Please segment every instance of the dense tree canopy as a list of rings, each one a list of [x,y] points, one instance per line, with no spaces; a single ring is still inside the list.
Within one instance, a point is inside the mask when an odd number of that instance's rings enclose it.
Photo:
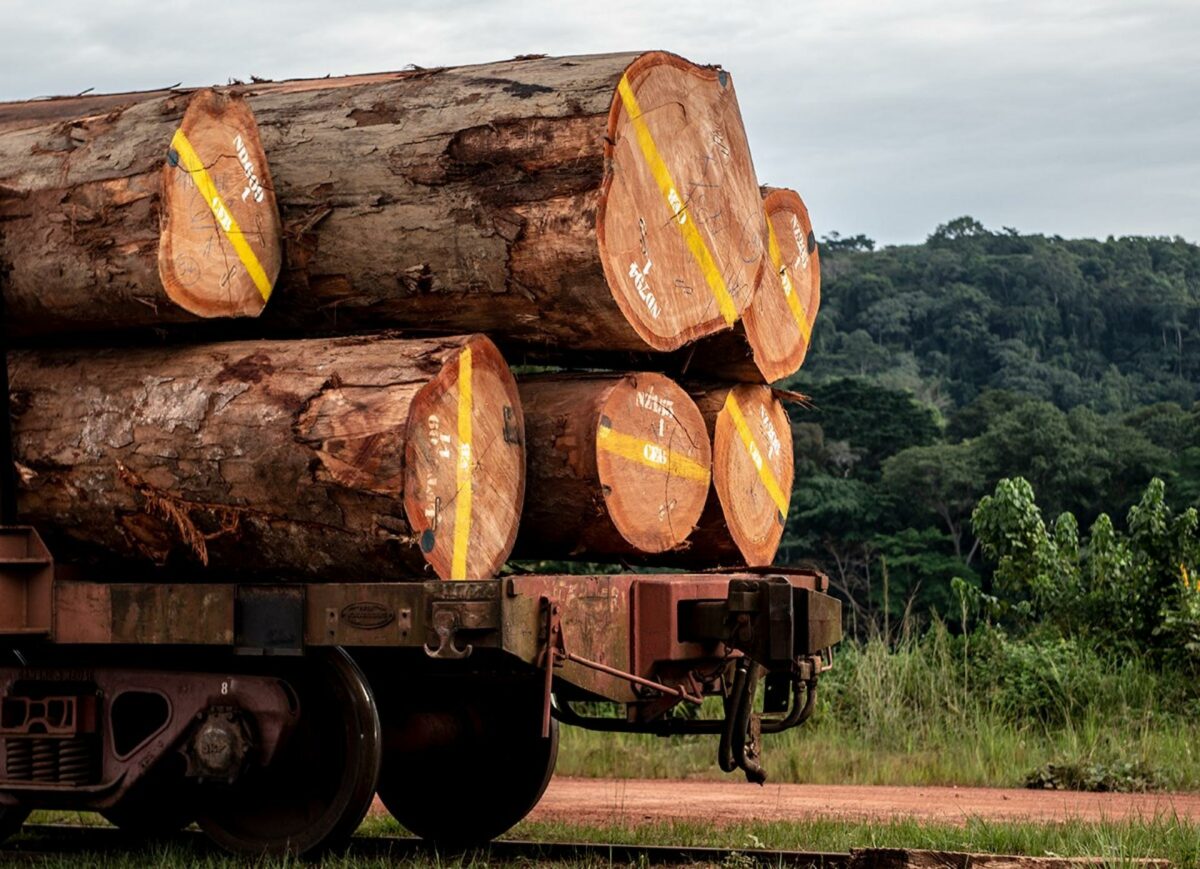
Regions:
[[[811,407],[792,411],[796,445],[797,479],[781,560],[816,563],[828,572],[850,604],[851,622],[860,629],[909,612],[947,611],[958,604],[951,590],[955,577],[989,593],[996,575],[996,557],[970,520],[977,503],[1008,477],[1026,480],[1031,507],[1052,519],[1067,511],[1102,546],[1112,522],[1144,501],[1152,478],[1166,482],[1156,491],[1166,510],[1200,505],[1200,250],[1182,239],[1150,238],[1075,240],[991,230],[964,216],[938,227],[923,245],[882,248],[866,237],[826,237],[822,251],[822,307],[806,367],[786,386],[811,395]]]

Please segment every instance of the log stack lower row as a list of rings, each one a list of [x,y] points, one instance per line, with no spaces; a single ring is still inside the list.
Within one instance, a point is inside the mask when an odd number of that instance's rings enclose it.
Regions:
[[[494,344],[484,335],[418,340],[379,336],[318,340],[235,342],[183,347],[67,351],[23,350],[9,354],[21,517],[47,531],[53,550],[75,561],[170,565],[180,576],[209,569],[229,578],[328,580],[367,575],[377,580],[490,578],[512,554],[525,559],[575,558],[673,564],[769,564],[778,546],[792,483],[791,438],[786,413],[768,386],[682,386],[657,373],[534,376],[517,382]]]

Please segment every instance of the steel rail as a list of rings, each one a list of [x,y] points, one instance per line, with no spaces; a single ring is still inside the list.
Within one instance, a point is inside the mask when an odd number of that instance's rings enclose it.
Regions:
[[[481,847],[459,851],[439,850],[435,845],[413,837],[356,835],[345,852],[347,857],[405,858],[434,856],[439,864],[448,860],[469,865],[486,865],[491,862],[561,862],[569,865],[600,862],[618,865],[749,865],[827,869],[844,869],[851,863],[849,852],[812,852],[772,849],[575,842],[548,842],[502,839]],[[167,837],[152,839],[128,834],[114,827],[67,824],[34,824],[26,824],[20,833],[0,846],[0,862],[32,862],[56,855],[103,854],[110,856],[119,851],[132,852],[148,847],[158,849],[166,842],[197,848],[207,856],[225,854],[199,831],[185,830]]]

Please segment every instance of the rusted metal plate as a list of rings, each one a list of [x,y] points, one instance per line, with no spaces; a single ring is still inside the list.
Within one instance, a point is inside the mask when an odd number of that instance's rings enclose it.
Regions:
[[[316,584],[307,586],[307,603],[305,617],[305,644],[314,646],[335,645],[354,647],[419,646],[436,642],[433,633],[434,611],[450,612],[457,631],[462,631],[473,645],[498,647],[501,643],[501,581],[473,582],[440,582]]]
[[[805,654],[816,654],[839,643],[842,638],[842,608],[839,600],[824,594],[797,594],[797,618],[799,651]]]
[[[57,582],[55,588],[56,621],[54,638],[57,643],[227,645],[234,641],[234,605],[236,586],[219,584],[174,585],[149,583],[115,584],[76,582]]]
[[[34,528],[27,526],[0,525],[0,636],[46,636],[52,631],[52,588],[54,572],[54,563],[49,551]]]

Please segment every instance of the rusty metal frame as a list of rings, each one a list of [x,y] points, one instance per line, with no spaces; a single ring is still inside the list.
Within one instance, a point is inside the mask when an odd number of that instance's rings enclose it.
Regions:
[[[91,698],[98,719],[90,731],[98,734],[98,780],[87,784],[17,779],[8,768],[7,740],[28,738],[16,728],[0,734],[7,750],[0,752],[1,779],[0,804],[63,805],[101,809],[111,807],[166,753],[179,747],[198,718],[210,707],[236,704],[254,719],[257,734],[255,762],[266,766],[299,717],[300,710],[276,677],[227,672],[191,672],[113,667],[0,667],[0,698],[22,698],[27,691],[58,691],[50,696]],[[157,693],[167,701],[167,720],[124,754],[118,751],[111,719],[112,703],[97,704],[98,697],[115,698],[129,691]],[[52,738],[73,736],[74,730],[48,734]]]

